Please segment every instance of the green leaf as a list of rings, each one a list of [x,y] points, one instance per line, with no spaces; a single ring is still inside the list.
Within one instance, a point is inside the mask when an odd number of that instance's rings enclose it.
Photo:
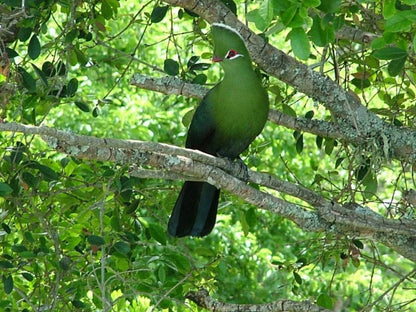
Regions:
[[[100,111],[99,107],[95,106],[93,109],[92,114],[93,117],[95,118],[99,116],[100,112]]]
[[[353,78],[351,81],[352,84],[358,88],[362,90],[371,86],[369,79],[364,79],[364,80],[356,78]]]
[[[76,78],[72,78],[68,83],[67,88],[67,96],[72,97],[74,96],[78,88],[78,80]]]
[[[13,279],[11,275],[7,276],[3,275],[2,278],[4,288],[4,292],[7,294],[10,294],[12,291],[14,287],[14,284]]]
[[[412,25],[412,21],[408,18],[407,14],[403,14],[409,12],[399,12],[386,21],[384,30],[387,32],[391,32],[391,33],[408,31],[410,30]]]
[[[413,51],[416,51],[416,36],[414,36],[413,41]]]
[[[183,117],[182,118],[182,123],[185,127],[189,127],[190,124],[192,120],[194,113],[195,113],[195,109],[193,109],[185,113]]]
[[[299,155],[303,150],[304,144],[303,138],[303,134],[300,134],[297,139],[296,142],[296,150]]]
[[[164,62],[164,70],[168,75],[175,76],[179,74],[179,63],[176,61],[172,59],[166,59]]]
[[[159,266],[158,270],[157,271],[158,281],[162,283],[164,283],[166,280],[166,270],[164,266]]]
[[[324,137],[318,136],[316,138],[316,144],[318,148],[319,149],[321,149],[322,148],[323,138]]]
[[[331,138],[325,138],[325,145],[324,143],[325,153],[326,155],[330,155],[332,152],[335,146],[335,140]]]
[[[71,303],[75,308],[80,310],[84,310],[86,306],[82,301],[78,300],[72,300]]]
[[[357,239],[355,239],[352,241],[355,246],[360,249],[363,249],[364,247],[363,243],[359,240]]]
[[[206,70],[212,65],[208,63],[197,63],[193,65],[189,68],[192,71],[201,71]]]
[[[32,281],[34,278],[35,277],[31,274],[27,272],[22,272],[22,276],[28,281]]]
[[[318,9],[326,13],[333,13],[338,12],[341,4],[341,0],[321,0],[321,4],[318,7]]]
[[[395,6],[396,0],[384,0],[382,14],[385,19],[389,19],[390,18],[396,14],[396,10]]]
[[[150,19],[152,23],[158,23],[162,21],[166,14],[168,10],[169,6],[156,6],[153,10],[151,14]]]
[[[63,270],[66,271],[70,269],[71,265],[71,260],[68,256],[64,256],[60,259],[59,263],[59,267]]]
[[[44,72],[40,69],[34,64],[33,63],[31,64],[35,72],[40,79],[40,80],[46,88],[47,86],[48,88],[48,83],[47,78]]]
[[[20,67],[18,67],[18,71],[22,78],[22,83],[23,85],[29,92],[34,93],[36,92],[36,81],[24,68]]]
[[[17,57],[19,54],[14,50],[7,47],[6,46],[5,50],[9,59],[11,59]]]
[[[34,60],[40,55],[41,50],[41,46],[38,38],[36,34],[34,34],[29,42],[28,47],[28,53],[31,59]]]
[[[322,293],[318,296],[317,301],[317,305],[318,305],[324,308],[332,310],[334,305],[333,299],[327,294],[326,293]]]
[[[7,269],[12,268],[15,266],[12,263],[6,260],[0,260],[0,268],[3,269]]]
[[[390,76],[396,76],[400,74],[404,68],[405,63],[407,58],[407,57],[408,56],[397,59],[394,59],[389,62],[388,67],[387,69]]]
[[[370,168],[369,163],[367,163],[359,166],[358,169],[355,170],[355,176],[357,180],[357,181],[361,181],[365,178],[367,174],[370,170]]]
[[[89,235],[87,239],[87,240],[89,244],[94,245],[100,246],[105,244],[105,241],[103,237],[102,236],[94,235]]]
[[[4,197],[12,193],[13,191],[13,189],[7,184],[3,182],[0,182],[0,196],[3,197]]]
[[[197,75],[193,78],[192,83],[203,85],[205,84],[207,80],[207,76],[204,74],[199,74]]]
[[[334,40],[335,35],[334,32],[334,28],[328,24],[326,27],[323,27],[323,22],[320,17],[317,15],[313,18],[313,24],[309,32],[308,33],[312,40],[314,44],[318,46],[323,47]]]
[[[38,182],[38,179],[33,175],[29,172],[26,172],[26,171],[22,173],[21,176],[22,181],[28,185],[28,186],[33,188],[37,186]]]
[[[301,277],[297,272],[293,271],[294,280],[295,280],[297,284],[301,285],[302,283],[302,279]]]
[[[302,1],[302,5],[309,8],[316,7],[320,5],[321,3],[321,1],[319,0],[304,0],[306,1]]]
[[[152,238],[153,238],[161,244],[164,245],[166,245],[166,238],[165,229],[160,226],[160,225],[155,223],[151,223],[148,228],[150,234]]]
[[[187,63],[187,67],[189,68],[195,64],[197,63],[200,58],[200,57],[195,55],[193,56],[189,59]]]
[[[235,15],[237,15],[237,7],[234,1],[232,0],[221,0],[221,2],[225,4],[231,12]]]
[[[84,102],[80,101],[76,101],[74,102],[77,107],[82,111],[85,112],[89,112],[90,110],[90,108],[88,104]]]
[[[295,117],[296,119],[297,115],[296,112],[291,107],[286,104],[282,104],[282,111],[283,113],[292,117]]]
[[[370,199],[377,194],[378,184],[377,177],[371,170],[365,177],[362,182],[365,188],[364,191],[364,195],[366,199]]]
[[[59,179],[59,175],[52,169],[49,167],[45,165],[40,164],[36,164],[36,166],[35,166],[42,174],[44,178],[44,180],[49,182],[51,181],[55,181]]]
[[[125,255],[130,252],[130,245],[125,242],[121,241],[114,243],[114,249],[121,254]]]
[[[88,63],[88,59],[85,55],[79,48],[75,47],[74,47],[73,51],[74,51],[76,58],[76,59],[80,65],[84,66]],[[74,63],[73,65],[75,65]]]
[[[190,263],[188,258],[183,254],[178,252],[174,252],[176,253],[171,253],[168,255],[169,259],[175,266],[178,270],[179,271],[183,273],[187,273],[190,267]]]
[[[7,224],[3,222],[1,225],[4,231],[8,234],[12,233],[11,232],[11,228]]]
[[[289,35],[291,41],[291,45],[293,52],[295,56],[302,60],[307,60],[310,54],[310,45],[309,40],[303,28],[298,27],[293,29],[292,30]]]
[[[263,0],[263,1],[260,5],[258,12],[261,17],[267,25],[268,26],[274,17],[273,10],[273,1],[271,0]]]
[[[265,31],[269,24],[261,15],[260,16],[259,9],[254,9],[246,14],[246,18],[248,22],[251,22],[255,24],[256,28],[260,30],[261,31]]]
[[[386,47],[375,51],[373,55],[378,59],[383,60],[387,60],[400,59],[404,57],[407,57],[407,51],[397,47]]]
[[[384,38],[382,37],[378,37],[380,38],[375,38],[371,43],[371,47],[375,50],[377,50],[383,48],[386,44],[386,42]]]
[[[246,219],[246,216],[244,212],[240,210],[239,212],[238,210],[238,220],[240,221],[241,227],[245,236],[247,236],[250,228]]]
[[[310,119],[312,119],[314,115],[314,111],[311,110],[305,113],[305,118]]]
[[[109,1],[103,0],[102,0],[101,7],[101,12],[103,17],[107,20],[111,19],[113,16],[113,12],[112,8],[108,2]]]
[[[65,37],[65,42],[68,43],[72,43],[78,35],[78,31],[77,29],[73,29],[67,33]]]
[[[344,157],[340,157],[339,159],[338,157],[335,163],[335,168],[338,168],[345,158]]]
[[[298,9],[296,5],[293,5],[289,7],[284,11],[283,12],[280,17],[284,25],[288,26],[292,21],[295,17],[298,12]]]
[[[252,228],[256,225],[258,220],[257,218],[256,209],[252,208],[251,208],[246,211],[245,212],[245,218],[250,228]]]
[[[29,39],[31,34],[32,34],[33,29],[32,28],[22,27],[23,28],[19,28],[18,35],[18,39],[22,42],[24,42]]]

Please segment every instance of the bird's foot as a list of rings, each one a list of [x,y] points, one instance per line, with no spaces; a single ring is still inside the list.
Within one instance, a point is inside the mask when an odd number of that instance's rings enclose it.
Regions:
[[[235,176],[239,179],[245,182],[248,182],[249,176],[248,171],[248,167],[240,157],[239,157],[234,160],[228,158],[229,162],[229,171],[234,173],[235,172]],[[236,163],[239,165],[239,169],[237,173],[232,169],[235,167],[234,163]]]

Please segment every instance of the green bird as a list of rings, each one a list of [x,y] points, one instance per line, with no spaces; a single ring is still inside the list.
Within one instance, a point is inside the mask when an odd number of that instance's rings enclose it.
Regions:
[[[186,143],[187,148],[196,149],[215,156],[224,157],[234,160],[243,152],[262,130],[268,117],[269,104],[268,95],[259,78],[253,69],[251,60],[241,35],[234,29],[224,24],[214,23],[211,29],[214,42],[214,51],[213,62],[219,62],[224,71],[224,78],[205,95],[195,112],[188,131]],[[201,237],[210,234],[215,224],[220,190],[211,184],[204,182],[185,181],[174,207],[168,223],[168,233],[172,236],[180,237],[187,236],[197,236]]]

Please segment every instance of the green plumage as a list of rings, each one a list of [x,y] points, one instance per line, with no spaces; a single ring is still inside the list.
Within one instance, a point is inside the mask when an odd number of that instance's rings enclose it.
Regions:
[[[225,74],[223,80],[210,90],[202,100],[193,117],[188,133],[186,144],[187,148],[197,149],[212,155],[236,159],[249,145],[262,130],[267,119],[269,106],[268,96],[256,74],[253,70],[249,54],[240,35],[234,30],[223,24],[212,24],[212,32],[214,43],[214,61],[220,62]],[[171,236],[204,236],[210,233],[215,224],[219,194],[219,189],[205,182],[194,182],[186,181],[178,198],[169,221],[168,231]]]

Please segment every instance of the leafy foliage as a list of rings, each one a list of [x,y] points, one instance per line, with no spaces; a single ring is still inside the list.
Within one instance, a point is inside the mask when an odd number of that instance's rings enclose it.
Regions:
[[[183,298],[187,292],[204,286],[224,302],[263,303],[279,298],[298,300],[313,298],[319,306],[330,308],[340,304],[344,310],[410,311],[415,300],[413,263],[396,255],[388,248],[360,237],[343,237],[330,233],[305,233],[290,222],[269,212],[262,211],[228,194],[222,194],[219,218],[213,234],[203,239],[171,239],[164,228],[178,191],[179,182],[133,178],[128,169],[111,163],[76,159],[54,151],[36,136],[1,132],[0,137],[0,275],[0,309],[7,311],[49,310],[64,311],[145,311],[149,310],[194,311],[200,309]],[[167,97],[128,86],[129,79],[134,72],[155,76],[172,75],[197,84],[214,83],[220,79],[218,71],[210,66],[211,47],[208,24],[192,12],[155,1],[27,1],[24,12],[19,1],[0,1],[0,122],[17,122],[29,125],[47,125],[80,134],[164,142],[183,146],[186,129],[184,125],[197,101],[180,97]],[[274,45],[328,75],[359,96],[369,109],[393,125],[414,130],[415,110],[416,3],[412,1],[263,0],[246,5],[245,1],[222,1]],[[370,149],[269,124],[243,157],[248,165],[275,175],[283,180],[294,181],[336,201],[364,203],[386,217],[415,219],[414,205],[401,196],[414,188],[413,165],[393,160],[386,162],[387,156],[375,141]],[[332,118],[324,109],[272,77],[266,77],[273,107],[290,116],[305,116],[308,120]],[[375,35],[368,42],[347,37],[347,26]],[[283,198],[298,204],[305,204],[283,194]]]

